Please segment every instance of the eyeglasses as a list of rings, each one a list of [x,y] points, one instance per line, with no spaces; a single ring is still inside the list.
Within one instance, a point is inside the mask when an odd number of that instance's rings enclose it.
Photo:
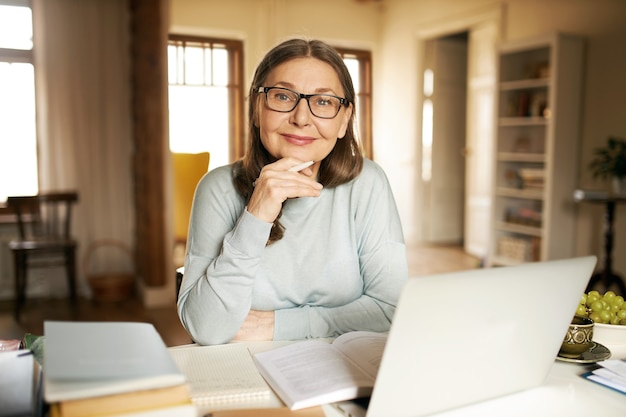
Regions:
[[[286,88],[278,87],[258,87],[258,93],[265,93],[267,106],[274,111],[286,113],[290,112],[295,109],[301,99],[305,99],[312,114],[318,118],[329,119],[336,117],[342,105],[346,104],[347,100],[341,97],[325,94],[302,94]]]

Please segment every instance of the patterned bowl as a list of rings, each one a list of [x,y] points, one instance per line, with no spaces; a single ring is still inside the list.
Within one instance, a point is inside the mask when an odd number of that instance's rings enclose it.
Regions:
[[[586,317],[576,315],[572,320],[562,343],[559,353],[559,355],[569,358],[575,358],[579,356],[589,349],[592,345],[592,341],[594,333],[594,321]]]

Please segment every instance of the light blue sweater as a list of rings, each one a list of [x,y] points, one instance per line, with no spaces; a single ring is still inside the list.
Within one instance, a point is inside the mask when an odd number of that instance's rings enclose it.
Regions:
[[[352,330],[388,331],[400,293],[408,276],[405,245],[395,202],[387,179],[381,167],[366,159],[361,174],[352,181],[334,188],[325,188],[319,197],[290,199],[285,202],[280,220],[285,228],[284,238],[266,247],[271,224],[257,219],[245,210],[244,201],[235,189],[232,180],[232,165],[214,169],[205,175],[197,187],[191,215],[184,274],[178,302],[178,311],[182,323],[194,340],[201,344],[218,344],[228,342],[234,337],[250,310],[275,311],[274,340],[287,340],[335,336]]]

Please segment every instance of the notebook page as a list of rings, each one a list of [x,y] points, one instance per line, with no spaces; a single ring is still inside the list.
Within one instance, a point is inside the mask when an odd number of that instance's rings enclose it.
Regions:
[[[245,344],[231,344],[215,346],[194,346],[174,348],[169,349],[174,361],[187,380],[192,400],[196,405],[202,407],[259,402],[270,398],[271,390],[259,373]]]

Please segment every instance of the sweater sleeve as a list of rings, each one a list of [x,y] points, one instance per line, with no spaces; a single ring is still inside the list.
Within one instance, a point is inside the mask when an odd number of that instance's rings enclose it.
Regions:
[[[403,233],[395,201],[387,179],[381,168],[368,161],[375,168],[363,172],[357,183],[352,189],[351,208],[354,218],[360,272],[363,283],[363,294],[349,303],[337,307],[308,306],[278,310],[275,313],[275,339],[295,339],[325,337],[333,337],[349,331],[362,330],[381,332],[389,329],[398,299],[408,277],[408,270]]]
[[[270,223],[260,221],[246,211],[241,200],[233,188],[229,170],[216,169],[205,176],[198,185],[194,199],[190,221],[184,276],[178,299],[178,311],[182,324],[194,340],[201,344],[218,344],[230,341],[239,329],[250,309],[254,280],[271,227]]]

